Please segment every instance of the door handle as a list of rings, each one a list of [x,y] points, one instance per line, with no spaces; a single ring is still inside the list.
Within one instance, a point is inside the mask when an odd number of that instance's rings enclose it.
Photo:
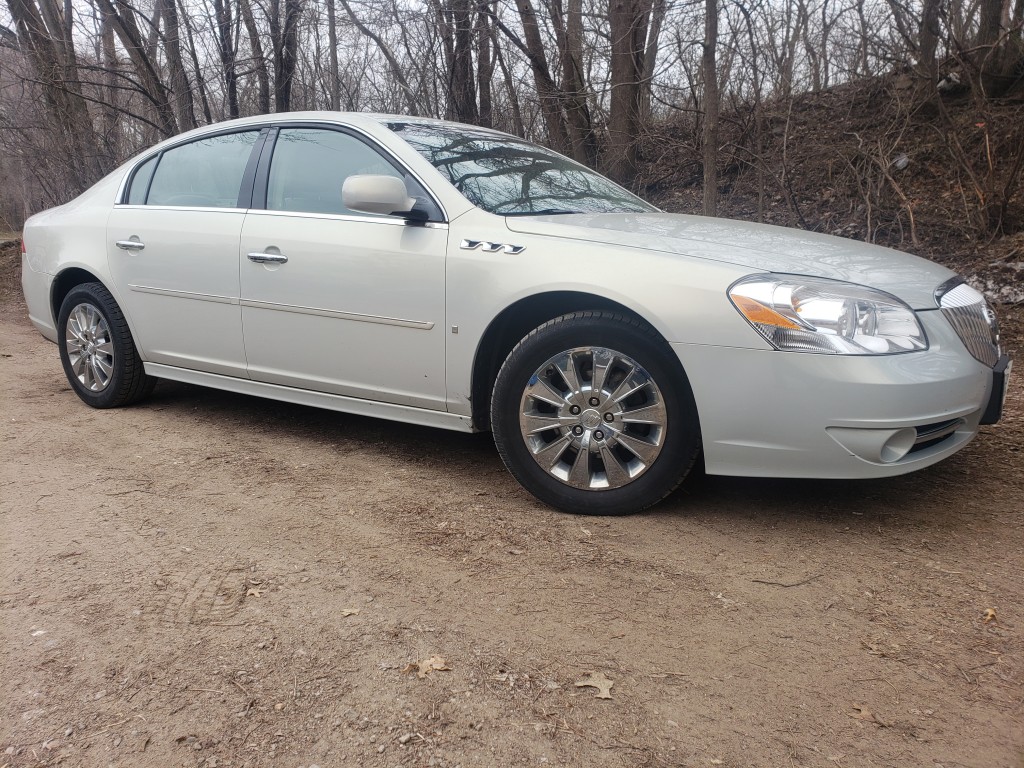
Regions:
[[[280,254],[276,254],[260,252],[252,252],[247,254],[247,258],[251,261],[258,263],[272,263],[283,264],[288,262],[287,256]]]
[[[145,244],[137,240],[120,240],[115,242],[116,247],[122,250],[129,251],[140,251],[145,248]]]

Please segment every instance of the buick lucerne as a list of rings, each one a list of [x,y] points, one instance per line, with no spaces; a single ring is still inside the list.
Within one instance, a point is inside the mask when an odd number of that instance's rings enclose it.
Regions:
[[[680,484],[701,452],[709,474],[813,478],[876,478],[908,472],[949,457],[1000,416],[1010,365],[1000,348],[995,315],[982,294],[938,264],[888,249],[809,232],[711,218],[666,214],[597,174],[543,147],[491,130],[420,118],[322,112],[261,116],[214,125],[169,139],[129,161],[75,200],[31,217],[24,230],[23,287],[32,323],[58,348],[69,382],[83,402],[98,409],[127,405],[144,397],[161,378],[341,411],[469,432],[490,430],[509,472],[539,499],[565,511],[594,514],[626,514],[656,503]]]

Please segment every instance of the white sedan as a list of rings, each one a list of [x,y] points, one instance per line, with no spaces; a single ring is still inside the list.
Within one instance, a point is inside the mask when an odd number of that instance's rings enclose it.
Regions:
[[[585,167],[529,142],[490,130],[420,118],[324,112],[261,116],[214,125],[172,138],[131,160],[70,203],[31,217],[24,232],[23,287],[32,323],[58,347],[68,380],[84,403],[102,409],[135,403],[161,378],[358,414],[464,431],[490,430],[511,473],[540,500],[568,512],[626,514],[653,505],[677,487],[701,453],[709,474],[817,478],[869,478],[902,474],[951,456],[1000,415],[1010,365],[999,346],[995,316],[983,296],[942,266],[903,253],[814,233],[717,219],[665,214]]]

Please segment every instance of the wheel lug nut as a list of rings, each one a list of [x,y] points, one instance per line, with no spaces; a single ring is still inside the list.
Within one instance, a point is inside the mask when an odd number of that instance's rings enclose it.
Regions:
[[[610,412],[608,412],[604,414],[604,420],[609,423],[613,422],[614,420],[614,415]]]
[[[584,430],[582,426],[577,426],[573,428],[573,434],[577,436],[581,436],[584,432]]]
[[[603,431],[599,430],[598,430],[594,433],[594,437],[598,440],[602,440],[604,439],[604,435]]]
[[[581,411],[580,407],[575,405],[574,405],[570,407],[570,413],[574,415],[578,415]]]
[[[591,397],[589,400],[589,404],[592,406],[596,406],[599,405],[600,401],[597,397]]]

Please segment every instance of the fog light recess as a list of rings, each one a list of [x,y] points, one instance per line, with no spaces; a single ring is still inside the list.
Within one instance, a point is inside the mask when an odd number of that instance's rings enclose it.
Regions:
[[[826,431],[836,442],[854,456],[869,462],[879,464],[892,464],[904,458],[914,446],[917,438],[917,431],[912,427],[893,429],[873,429],[834,427],[829,427]]]
[[[913,447],[917,437],[917,431],[913,428],[906,428],[898,431],[884,443],[880,451],[879,457],[882,462],[887,463],[893,463],[903,459]]]

